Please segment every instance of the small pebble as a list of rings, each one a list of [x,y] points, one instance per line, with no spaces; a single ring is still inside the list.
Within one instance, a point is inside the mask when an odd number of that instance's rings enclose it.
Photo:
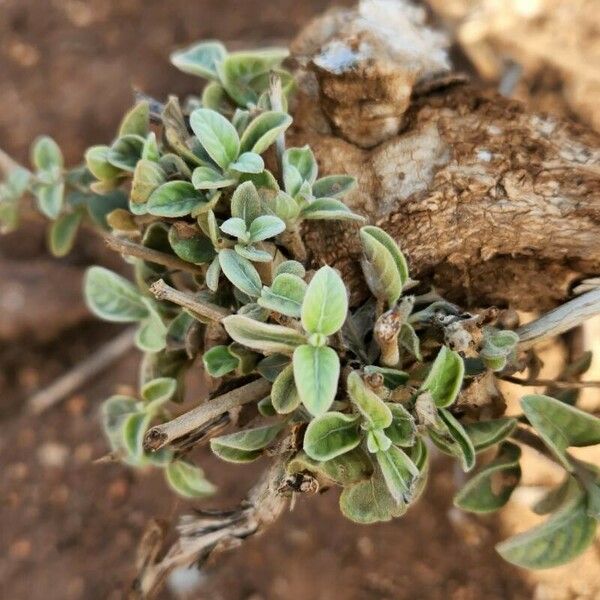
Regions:
[[[69,451],[65,445],[54,442],[50,442],[43,444],[37,451],[38,459],[42,465],[49,467],[57,467],[59,468],[64,466],[67,460]]]

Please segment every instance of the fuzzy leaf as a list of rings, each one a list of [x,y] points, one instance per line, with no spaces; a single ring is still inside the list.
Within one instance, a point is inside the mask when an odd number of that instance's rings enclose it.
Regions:
[[[384,432],[380,429],[368,429],[366,440],[367,440],[367,449],[371,454],[375,454],[381,451],[385,452],[385,451],[389,450],[392,445],[391,441]]]
[[[34,193],[36,197],[39,210],[47,217],[52,220],[57,218],[60,213],[64,200],[64,193],[65,187],[63,181],[46,185],[35,185],[34,189]]]
[[[340,508],[343,515],[352,521],[362,524],[369,524],[384,521],[388,521],[395,517],[401,516],[406,511],[406,506],[402,503],[397,503],[391,495],[385,481],[381,475],[376,472],[368,479],[344,488],[339,501]]]
[[[150,196],[147,203],[147,208],[149,213],[156,216],[171,217],[181,217],[190,214],[197,205],[205,202],[204,198],[198,194],[191,183],[186,181],[170,181],[157,188]]]
[[[95,315],[105,320],[115,322],[130,322],[139,321],[147,317],[149,313],[137,289],[126,279],[102,267],[95,266],[87,269],[84,280],[84,292],[87,305]]]
[[[271,391],[271,403],[278,414],[288,414],[294,411],[300,404],[300,398],[294,380],[293,366],[289,363],[278,375],[274,381]]]
[[[521,401],[521,406],[530,423],[546,444],[565,466],[567,470],[571,469],[565,453],[569,447],[582,447],[600,444],[600,419],[579,409],[565,404],[553,398],[542,395],[527,395]]]
[[[369,375],[377,373],[382,375],[384,379],[384,384],[388,389],[393,390],[409,381],[409,374],[404,371],[386,367],[379,367],[370,365],[364,368],[365,375]]]
[[[190,126],[205,150],[216,164],[225,169],[237,158],[240,150],[240,140],[237,132],[234,126],[224,117],[216,111],[209,109],[200,108],[193,111],[190,116]]]
[[[400,403],[385,403],[392,415],[392,423],[385,429],[385,433],[390,440],[396,445],[404,447],[411,446],[415,443],[416,431],[416,427],[414,419],[410,413]]]
[[[250,181],[241,184],[237,187],[232,196],[231,203],[231,213],[232,217],[240,218],[244,220],[248,228],[253,221],[261,215],[262,211],[260,196],[254,184]]]
[[[240,463],[249,462],[256,459],[262,454],[262,450],[271,444],[282,430],[282,424],[279,423],[274,425],[269,425],[256,428],[239,431],[231,434],[214,438],[210,441],[211,449],[218,457],[229,462]]]
[[[254,152],[243,152],[235,162],[231,163],[229,168],[241,173],[260,174],[264,169],[264,162],[261,156]]]
[[[253,152],[257,154],[261,154],[266,151],[271,144],[275,142],[279,134],[286,130],[292,124],[292,117],[286,113],[274,111],[266,111],[251,121],[245,130],[241,138],[240,145],[241,152]]]
[[[132,203],[141,204],[147,202],[153,192],[166,181],[166,175],[162,168],[155,162],[145,159],[141,159],[136,165],[134,172],[131,188],[130,198]]]
[[[391,307],[398,301],[402,292],[403,283],[402,276],[392,255],[386,247],[363,227],[360,232],[361,241],[365,258],[361,264],[368,286],[375,297],[381,300],[386,300]]]
[[[420,348],[420,340],[413,326],[405,322],[401,327],[400,333],[398,339],[400,346],[419,361],[423,360]]]
[[[271,262],[273,258],[272,254],[265,250],[262,250],[254,246],[241,244],[237,244],[233,247],[237,253],[244,258],[252,262],[259,262],[266,263]]]
[[[241,291],[253,298],[260,296],[262,284],[258,273],[253,265],[246,259],[242,257],[233,250],[229,249],[219,251],[219,261],[222,271],[230,282]]]
[[[444,408],[449,406],[456,400],[461,388],[464,375],[464,362],[458,353],[451,350],[445,346],[442,346],[425,380],[421,386],[421,390],[425,390],[429,392],[438,408]]]
[[[256,242],[263,241],[276,236],[283,232],[285,229],[285,224],[283,220],[273,215],[262,215],[253,220],[249,228],[250,238],[252,242]]]
[[[384,429],[390,426],[392,422],[392,414],[386,403],[369,388],[367,387],[359,373],[353,370],[348,376],[346,385],[348,393],[352,401],[356,406],[361,414],[367,421],[370,428],[377,429]]]
[[[177,387],[177,380],[171,377],[161,377],[149,381],[144,384],[141,389],[141,398],[147,403],[146,410],[151,412],[159,408],[174,397]]]
[[[361,239],[363,234],[367,235],[376,240],[384,246],[392,256],[396,265],[399,274],[401,278],[402,286],[406,284],[409,279],[409,273],[407,261],[394,239],[381,228],[373,226],[366,226],[361,229]]]
[[[499,449],[498,454],[494,460],[488,464],[472,478],[465,485],[454,498],[454,504],[463,510],[479,513],[484,513],[496,511],[507,503],[513,491],[518,484],[521,476],[521,470],[519,463],[521,452],[519,447],[506,441]]]
[[[172,53],[170,57],[171,63],[181,71],[185,73],[202,77],[212,80],[218,80],[216,65],[221,63],[227,55],[227,50],[220,42],[214,41],[206,41]]]
[[[140,464],[143,458],[144,453],[143,446],[143,439],[150,423],[151,416],[144,413],[135,413],[126,417],[122,426],[122,432],[123,448],[127,451],[128,455],[127,459],[130,464]]]
[[[62,153],[59,147],[53,139],[47,136],[41,136],[36,139],[32,145],[31,158],[32,164],[40,171],[51,172],[57,175],[63,167],[64,161]]]
[[[339,485],[346,486],[369,478],[373,470],[372,464],[369,458],[359,447],[334,458],[323,462],[313,460],[303,451],[298,452],[287,465],[287,472],[292,474],[304,471],[308,471],[316,475],[321,476]]]
[[[238,343],[260,352],[271,353],[292,354],[295,348],[305,343],[305,337],[300,333],[292,328],[260,322],[243,315],[232,315],[223,319],[222,323],[230,337]]]
[[[406,454],[400,449],[392,445],[387,451],[381,451],[376,453],[376,458],[391,496],[399,503],[409,503],[412,499],[414,488],[420,474],[418,469]]]
[[[192,176],[192,184],[194,188],[199,190],[220,189],[234,185],[236,183],[236,179],[224,176],[221,172],[211,167],[205,166],[199,166],[194,169]]]
[[[111,165],[125,171],[133,173],[135,169],[136,163],[140,160],[145,140],[140,136],[132,134],[128,134],[120,137],[115,140],[108,151],[107,155],[107,159]]]
[[[290,357],[282,354],[274,354],[264,358],[258,363],[257,370],[259,374],[270,382],[274,382],[278,376],[290,363]]]
[[[486,421],[481,421],[464,425],[465,430],[472,442],[476,453],[481,452],[500,442],[513,433],[517,425],[516,419],[507,417]]]
[[[180,222],[174,224],[169,228],[168,239],[171,247],[177,256],[183,260],[195,264],[210,263],[215,256],[215,252],[211,240],[198,231],[196,227],[191,226],[186,223]]]
[[[301,218],[307,220],[342,220],[365,221],[364,217],[351,211],[344,203],[339,200],[332,198],[320,198],[312,202],[303,208],[300,213]]]
[[[345,320],[348,309],[348,294],[341,277],[330,266],[324,266],[319,269],[308,285],[303,302],[301,316],[303,327],[310,333],[318,333],[326,336],[334,334],[341,328]]]
[[[289,148],[284,152],[282,161],[283,167],[284,186],[287,193],[294,197],[298,193],[303,182],[307,182],[312,186],[316,179],[318,171],[318,166],[313,153],[309,146],[307,145],[301,148]]]
[[[296,386],[303,404],[312,416],[318,416],[326,412],[334,400],[337,390],[340,367],[339,357],[334,350],[326,346],[320,347],[302,345],[294,350],[293,359],[294,375]]]
[[[276,277],[281,274],[291,274],[296,276],[304,280],[306,273],[304,266],[300,262],[293,260],[287,260],[282,262],[277,266],[275,270],[274,275]]]
[[[356,186],[356,178],[346,175],[332,175],[318,179],[313,185],[313,193],[316,198],[321,198],[325,197],[330,198],[338,198],[343,196]]]
[[[275,278],[271,287],[263,287],[261,294],[257,301],[259,305],[265,308],[293,318],[300,318],[302,303],[306,291],[307,285],[299,276],[288,273],[280,273]]]
[[[460,458],[463,470],[466,472],[470,471],[475,465],[475,451],[471,441],[463,427],[450,412],[444,409],[440,409],[438,413],[441,421],[441,427],[437,431],[431,428],[429,430],[430,438],[442,451],[454,456]]]
[[[247,236],[247,229],[246,224],[244,220],[238,217],[231,217],[223,222],[220,226],[221,231],[235,238],[241,239],[245,239]]]
[[[140,323],[135,340],[136,344],[141,351],[150,353],[162,351],[166,346],[166,341],[167,329],[155,308],[152,300],[142,297],[142,300],[148,309],[148,317]]]
[[[121,169],[111,164],[108,160],[109,147],[104,145],[89,147],[85,154],[85,161],[88,169],[98,180],[113,180],[120,176],[123,173]]]
[[[158,163],[160,159],[160,153],[158,145],[156,138],[156,134],[154,132],[150,132],[147,136],[145,140],[144,145],[142,150],[141,159],[148,160]]]
[[[176,460],[169,464],[165,470],[165,477],[170,487],[178,494],[187,498],[198,498],[207,497],[213,494],[216,490],[215,486],[205,479],[203,470],[183,460]]]
[[[321,461],[327,461],[343,454],[355,448],[360,444],[361,438],[357,416],[343,414],[338,412],[328,412],[310,422],[305,433],[303,447],[307,455],[314,460]]]
[[[272,211],[287,224],[292,223],[296,220],[300,212],[300,208],[296,201],[288,194],[280,191],[275,196],[270,199],[269,204]]]
[[[53,222],[49,230],[48,241],[48,245],[53,255],[59,257],[66,256],[72,248],[75,241],[76,236],[83,214],[80,210],[62,215],[57,220]]]
[[[230,352],[228,347],[224,345],[219,345],[212,348],[204,353],[202,358],[206,372],[212,377],[221,377],[237,369],[240,360]]]
[[[553,567],[569,562],[584,551],[592,542],[595,536],[597,525],[597,521],[587,515],[584,496],[568,502],[544,522],[536,527],[524,532],[496,545],[496,549],[503,558],[513,564],[530,569],[541,569]]]
[[[130,110],[126,113],[121,122],[118,135],[120,137],[128,135],[137,135],[146,138],[149,132],[150,114],[150,109],[148,101],[142,101],[137,104]]]

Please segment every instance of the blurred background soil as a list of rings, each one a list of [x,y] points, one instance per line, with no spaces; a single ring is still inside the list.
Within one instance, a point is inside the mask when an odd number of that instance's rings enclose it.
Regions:
[[[117,327],[91,320],[79,296],[83,267],[96,261],[115,268],[120,264],[96,241],[83,235],[69,258],[58,261],[47,257],[42,226],[29,222],[19,232],[0,239],[0,598],[15,600],[119,599],[131,577],[136,544],[147,521],[154,516],[171,519],[190,506],[173,498],[158,473],[136,474],[119,464],[91,464],[107,451],[97,419],[99,401],[118,390],[135,385],[137,357],[133,351],[101,377],[38,418],[25,411],[26,399],[87,356],[118,332]],[[183,94],[199,90],[199,81],[180,74],[167,63],[170,50],[200,39],[219,38],[240,47],[286,43],[301,25],[329,5],[353,5],[352,0],[331,3],[324,0],[170,0],[0,0],[0,146],[21,161],[27,160],[28,147],[36,135],[46,132],[58,141],[71,164],[78,162],[87,145],[109,142],[123,112],[132,104],[132,87],[162,98],[168,93]],[[492,549],[501,534],[495,518],[475,519],[457,514],[450,506],[456,479],[450,462],[438,460],[426,496],[404,519],[367,528],[351,524],[339,515],[335,491],[318,498],[300,498],[293,511],[259,539],[252,540],[203,572],[201,586],[188,597],[230,600],[327,599],[519,600],[532,594],[520,571],[502,562]],[[237,503],[264,464],[249,468],[226,465],[206,454],[201,460],[211,480],[220,484],[220,495],[208,504],[223,507]]]

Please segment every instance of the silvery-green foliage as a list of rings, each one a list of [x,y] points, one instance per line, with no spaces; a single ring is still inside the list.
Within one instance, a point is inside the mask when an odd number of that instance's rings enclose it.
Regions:
[[[185,371],[201,362],[218,395],[261,377],[270,383],[270,392],[246,408],[255,418],[243,430],[237,425],[209,442],[214,454],[225,461],[244,464],[263,456],[286,455],[289,475],[310,473],[320,484],[341,486],[340,511],[358,524],[386,521],[404,514],[424,491],[429,470],[428,441],[456,460],[467,473],[480,465],[454,499],[457,506],[475,512],[490,512],[504,505],[519,482],[521,430],[523,426],[566,470],[566,480],[535,508],[549,517],[542,525],[500,544],[497,549],[506,560],[530,568],[544,568],[562,563],[580,554],[592,541],[600,514],[600,469],[573,456],[570,448],[600,444],[600,419],[575,407],[577,390],[550,386],[546,394],[522,398],[522,416],[493,418],[476,414],[469,397],[482,378],[519,365],[518,334],[486,324],[476,356],[440,346],[442,318],[462,318],[461,308],[437,296],[430,302],[405,296],[412,285],[406,259],[395,240],[381,228],[366,224],[357,233],[365,282],[361,307],[351,305],[344,280],[334,268],[303,261],[302,222],[313,220],[365,221],[346,204],[357,181],[348,174],[319,176],[318,162],[309,146],[285,148],[285,134],[292,122],[286,102],[294,80],[280,65],[288,53],[279,49],[229,53],[221,43],[211,40],[172,54],[172,61],[181,71],[210,80],[199,99],[137,102],[125,115],[113,139],[87,149],[82,167],[66,168],[58,144],[44,136],[32,144],[31,169],[17,166],[0,185],[0,228],[6,232],[17,227],[22,195],[32,192],[42,213],[50,219],[48,246],[57,257],[68,253],[83,222],[136,246],[131,262],[134,282],[101,266],[88,269],[83,285],[88,308],[103,320],[138,324],[135,341],[142,353],[139,397],[114,395],[102,405],[102,421],[113,456],[132,466],[162,468],[170,488],[185,498],[203,498],[215,490],[202,471],[179,452],[189,441],[151,453],[143,448],[148,429],[171,419],[170,403],[183,401]],[[397,363],[383,365],[382,340],[373,331],[383,311],[394,313],[402,296],[411,308],[391,337],[399,349]],[[154,298],[149,287],[160,278],[186,296],[185,306]],[[590,366],[586,355],[565,369],[560,378],[572,382]],[[192,310],[193,303],[208,303],[219,314],[218,324]],[[282,83],[283,97],[277,95],[276,77]],[[495,458],[485,451],[497,447]]]

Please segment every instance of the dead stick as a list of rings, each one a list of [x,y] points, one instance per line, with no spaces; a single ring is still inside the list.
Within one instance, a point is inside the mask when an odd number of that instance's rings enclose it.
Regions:
[[[507,382],[525,386],[538,386],[553,387],[561,389],[583,389],[589,387],[600,388],[600,381],[576,381],[572,382],[547,379],[539,379],[531,380],[523,379],[511,376],[501,376],[500,379]]]
[[[261,378],[208,401],[200,405],[196,408],[166,423],[152,427],[146,434],[144,440],[144,448],[149,451],[156,451],[200,427],[210,420],[215,418],[235,407],[262,399],[269,393],[271,385],[266,379]]]
[[[129,256],[142,259],[146,261],[156,263],[169,268],[189,272],[195,274],[203,274],[203,270],[200,266],[185,261],[175,256],[145,247],[136,243],[113,236],[108,235],[104,238],[108,247],[117,252]]]
[[[164,280],[160,279],[150,286],[150,290],[158,300],[167,300],[185,308],[198,315],[212,321],[219,322],[225,317],[231,314],[230,310],[215,304],[198,300],[168,285]]]
[[[536,320],[525,325],[515,331],[520,337],[519,349],[525,350],[544,340],[561,334],[580,325],[586,320],[600,313],[600,289],[595,289],[568,302],[545,314]]]
[[[38,415],[54,405],[79,388],[87,381],[103,371],[132,348],[134,343],[135,327],[127,330],[103,346],[94,354],[77,365],[70,371],[62,376],[49,386],[37,393],[29,399],[27,407],[30,413]]]

